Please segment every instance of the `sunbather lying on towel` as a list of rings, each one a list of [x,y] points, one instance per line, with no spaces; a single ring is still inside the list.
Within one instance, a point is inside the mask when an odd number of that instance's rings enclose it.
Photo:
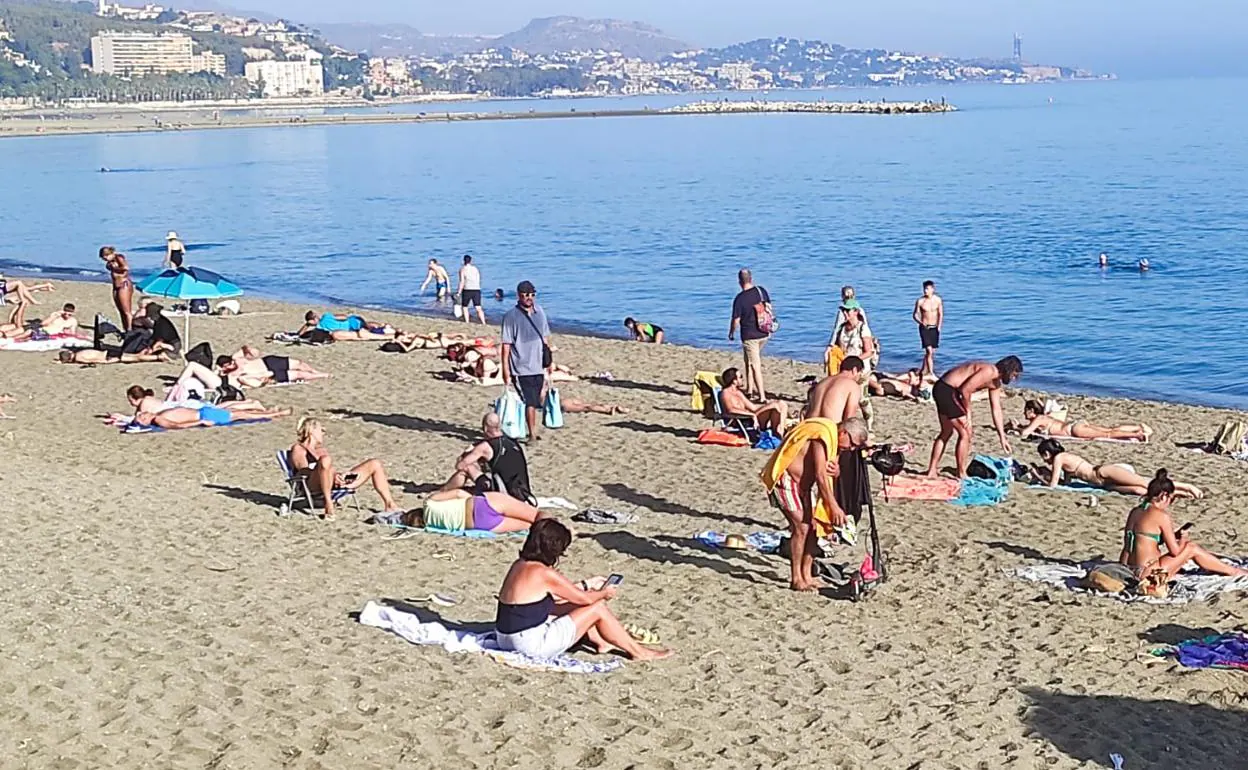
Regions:
[[[313,311],[308,311],[305,317],[305,323],[296,333],[300,338],[314,330],[324,331],[335,341],[383,341],[395,339],[401,332],[389,325],[369,323],[359,316],[337,316],[327,313],[318,318]],[[327,323],[326,318],[333,319]]]
[[[318,371],[303,361],[285,356],[264,355],[252,346],[245,346],[232,356],[222,356],[217,359],[218,369],[221,374],[242,387],[258,388],[267,385],[310,381],[328,378],[332,375]]]
[[[211,405],[196,399],[174,400],[166,400],[155,396],[153,391],[134,384],[126,392],[128,401],[134,409],[134,416],[131,422],[143,425],[156,424],[160,427],[167,427],[149,417],[160,416],[174,409],[185,410],[176,421],[184,421],[190,416],[185,412],[199,412],[203,407]],[[221,411],[232,418],[215,424],[228,424],[234,421],[245,421],[267,419],[289,415],[291,410],[271,410],[256,400],[242,400],[217,405],[219,412],[215,413],[217,418],[222,419]],[[182,425],[178,427],[198,427],[195,425]],[[150,418],[143,418],[144,414]]]
[[[918,401],[922,398],[925,391],[929,393],[935,378],[925,378],[918,368],[913,368],[904,373],[895,375],[882,372],[871,372],[868,383],[868,387],[871,395],[898,398],[911,401]]]
[[[1148,492],[1149,480],[1135,472],[1134,466],[1124,463],[1111,463],[1095,465],[1081,456],[1068,452],[1056,439],[1048,438],[1040,443],[1037,450],[1041,458],[1049,467],[1037,467],[1038,475],[1051,488],[1055,488],[1072,479],[1081,481],[1092,486],[1127,495],[1142,496]],[[1173,481],[1178,496],[1197,498],[1203,497],[1203,492],[1194,485]]]
[[[172,360],[167,353],[163,352],[155,354],[134,354],[122,353],[120,349],[97,350],[89,348],[81,349],[62,349],[58,355],[59,362],[65,364],[76,364],[88,366],[119,364],[160,363],[166,363]]]
[[[1234,576],[1248,575],[1248,571],[1227,564],[1194,542],[1185,530],[1175,530],[1169,509],[1178,492],[1177,485],[1168,476],[1168,472],[1162,468],[1148,484],[1145,496],[1145,503],[1135,508],[1129,513],[1124,529],[1124,543],[1119,561],[1132,569],[1139,580],[1158,570],[1164,571],[1164,580],[1171,580],[1186,563],[1193,561],[1204,571],[1219,575]]]
[[[1036,400],[1028,400],[1024,407],[1024,416],[1029,423],[1020,430],[1020,436],[1025,439],[1033,435],[1044,437],[1068,437],[1085,440],[1108,439],[1147,442],[1154,431],[1146,424],[1126,424],[1111,428],[1095,425],[1083,420],[1079,420],[1067,422],[1045,414],[1043,404]]]
[[[763,429],[769,429],[778,434],[787,417],[787,407],[785,403],[776,400],[761,404],[756,404],[749,400],[741,390],[738,370],[734,367],[726,370],[721,374],[722,389],[720,393],[721,406],[726,413],[736,415],[753,415],[756,427]]]
[[[450,489],[433,493],[425,502],[423,508],[409,511],[404,515],[403,522],[405,526],[416,528],[430,528],[455,532],[461,532],[474,530],[497,533],[519,532],[529,529],[534,522],[546,515],[522,501],[501,492],[488,491],[476,495],[464,489]]]
[[[34,283],[28,283],[20,280],[8,279],[0,274],[0,304],[33,305],[39,304],[32,295],[36,291],[53,291],[54,287],[50,282]]]
[[[504,385],[500,364],[493,359],[478,355],[470,362],[466,361],[457,365],[455,371],[455,378],[461,381],[479,385]],[[556,364],[552,368],[548,377],[551,382],[571,382],[579,379],[568,367]]]
[[[399,512],[392,494],[387,475],[380,460],[373,458],[360,463],[351,468],[344,474],[339,474],[324,443],[326,433],[320,422],[316,418],[302,417],[296,427],[297,441],[290,449],[291,462],[296,473],[306,474],[310,490],[324,498],[324,518],[331,521],[335,516],[332,494],[323,494],[324,490],[357,489],[370,482],[383,503],[385,513]]]
[[[400,346],[402,352],[410,352],[416,349],[449,349],[456,345],[472,348],[486,349],[495,347],[496,343],[493,339],[478,337],[471,337],[461,334],[447,334],[440,332],[429,334],[407,333],[401,332],[396,338],[395,342]]]
[[[570,396],[561,396],[561,408],[564,413],[574,414],[579,413],[592,413],[609,415],[628,414],[628,409],[614,403],[596,403],[584,401]]]
[[[607,602],[616,595],[616,587],[606,585],[601,577],[574,584],[554,568],[571,543],[572,537],[566,526],[554,519],[543,519],[534,523],[516,561],[510,568],[499,591],[496,624],[497,639],[503,650],[512,650],[537,658],[550,658],[564,653],[584,637],[602,654],[618,649],[637,661],[657,660],[671,656],[672,652],[665,649],[644,647],[634,640],[607,606]]]

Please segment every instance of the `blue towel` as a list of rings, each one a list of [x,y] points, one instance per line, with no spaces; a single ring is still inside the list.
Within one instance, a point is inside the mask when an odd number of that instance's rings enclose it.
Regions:
[[[1001,458],[982,455],[977,455],[973,458],[991,468],[997,476],[993,479],[968,478],[963,480],[959,496],[950,502],[955,505],[970,506],[997,505],[1008,497],[1009,489],[1013,477],[1012,470],[1013,461],[1009,458]]]
[[[750,547],[761,553],[768,554],[777,552],[784,533],[773,531],[759,531],[745,535],[745,540]],[[715,548],[723,548],[727,538],[727,534],[713,531],[706,531],[695,534],[694,539],[708,546]]]
[[[1109,494],[1109,491],[1098,487],[1092,486],[1080,481],[1073,481],[1072,483],[1053,487],[1042,484],[1029,484],[1030,488],[1043,490],[1048,489],[1056,491],[1070,492],[1101,495]]]
[[[501,537],[527,537],[528,531],[515,532],[509,533],[496,533],[488,531],[478,530],[462,530],[456,531],[430,527],[424,527],[422,531],[434,534],[466,538],[471,539],[495,539]]]

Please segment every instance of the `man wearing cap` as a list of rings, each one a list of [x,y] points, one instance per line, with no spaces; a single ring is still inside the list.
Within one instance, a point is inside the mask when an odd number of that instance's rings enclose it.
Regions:
[[[168,267],[181,268],[183,263],[186,249],[175,231],[170,231],[167,235],[167,251],[163,266]]]
[[[526,421],[529,435],[534,440],[538,439],[537,431],[548,385],[548,373],[552,363],[548,341],[550,330],[543,309],[535,303],[536,291],[534,285],[526,280],[517,285],[518,304],[505,314],[502,322],[501,339],[502,345],[501,356],[502,374],[505,387],[515,387],[526,405]]]

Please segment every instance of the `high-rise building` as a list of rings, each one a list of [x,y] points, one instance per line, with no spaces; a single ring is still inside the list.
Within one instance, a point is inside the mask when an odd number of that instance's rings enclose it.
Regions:
[[[267,98],[276,97],[314,96],[324,94],[322,55],[314,51],[309,51],[303,59],[291,61],[275,61],[271,60],[248,62],[245,66],[245,75],[250,82],[263,84],[262,95]]]
[[[144,32],[121,32],[109,31],[100,33],[91,39],[92,69],[96,73],[122,76],[156,74],[207,72],[224,76],[226,72],[225,56],[209,51],[194,54],[192,37],[181,34],[156,34]]]

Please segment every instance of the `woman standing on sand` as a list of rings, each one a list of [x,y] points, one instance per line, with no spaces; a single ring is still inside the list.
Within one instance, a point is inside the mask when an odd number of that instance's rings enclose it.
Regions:
[[[121,317],[121,323],[124,331],[130,331],[132,324],[133,288],[128,263],[124,255],[117,253],[113,246],[104,246],[99,249],[99,258],[103,260],[111,278],[114,303]]]

